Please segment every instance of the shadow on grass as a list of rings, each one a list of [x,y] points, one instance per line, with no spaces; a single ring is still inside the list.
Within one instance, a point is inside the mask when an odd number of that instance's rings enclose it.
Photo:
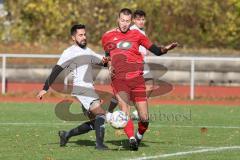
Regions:
[[[118,148],[112,150],[119,150],[117,151],[122,150],[130,150],[129,145],[129,140],[127,139],[122,139],[120,140],[109,140],[105,142],[107,143],[111,143],[113,145],[118,146]],[[140,147],[148,147],[148,145],[147,145],[143,142],[141,142],[139,146]]]
[[[95,146],[95,144],[96,146],[95,141],[89,140],[79,140],[75,141],[70,141],[67,143],[74,143],[81,146]]]
[[[95,141],[89,140],[83,140],[71,141],[72,140],[68,141],[67,145],[68,144],[74,144],[82,146],[95,146]],[[59,145],[59,142],[54,142],[56,143],[52,143],[42,144],[45,145]]]
[[[109,150],[116,151],[126,151],[130,150],[129,146],[129,142],[128,139],[122,139],[120,140],[109,140],[105,141],[105,143],[108,147],[108,144],[110,144],[114,145],[114,148],[110,147]],[[80,140],[73,141],[69,141],[68,144],[75,144],[78,146],[70,146],[73,147],[83,146],[88,147],[95,147],[96,142],[92,140],[84,140],[78,139]],[[160,141],[162,142],[158,141],[160,142],[154,141],[149,141],[145,140],[140,143],[139,147],[149,147],[149,145],[145,144],[145,142],[148,143],[166,144],[172,144],[172,142],[168,142]],[[55,144],[59,145],[59,143],[47,143],[49,144],[45,144],[43,145],[48,145],[52,144],[57,145]]]
[[[109,147],[108,151],[124,151],[129,150],[128,144],[128,140],[126,140],[122,143],[119,139],[119,141],[105,141],[105,143],[108,147],[108,144],[106,143],[110,143],[118,146],[118,148],[113,148]],[[75,141],[71,141],[67,143],[74,143],[80,146],[90,147],[88,146],[90,146],[94,148],[95,147],[95,143],[97,142],[90,140],[79,140]],[[122,146],[121,144],[125,143],[123,144],[126,144]],[[76,146],[70,146],[73,147],[78,147]]]

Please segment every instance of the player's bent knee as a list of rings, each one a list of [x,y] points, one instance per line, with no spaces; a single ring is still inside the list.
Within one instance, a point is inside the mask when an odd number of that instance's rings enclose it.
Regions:
[[[105,115],[103,114],[97,114],[95,119],[104,119],[105,121]]]
[[[90,109],[91,108],[99,107],[101,104],[101,103],[99,99],[92,101],[90,105]]]
[[[149,122],[149,118],[148,115],[140,115],[139,120],[139,121],[144,122]]]
[[[100,100],[97,100],[92,102],[89,110],[91,110],[89,111],[95,115],[104,115],[106,112],[101,106]]]

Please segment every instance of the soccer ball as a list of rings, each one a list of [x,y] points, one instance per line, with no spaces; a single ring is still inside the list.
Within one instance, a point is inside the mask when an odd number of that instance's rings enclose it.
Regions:
[[[122,111],[114,111],[112,114],[110,122],[111,126],[116,129],[121,129],[125,127],[127,123],[129,118],[128,118],[127,114]]]

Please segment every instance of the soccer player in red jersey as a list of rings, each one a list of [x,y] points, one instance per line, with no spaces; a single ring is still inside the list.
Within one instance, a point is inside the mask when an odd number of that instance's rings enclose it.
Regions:
[[[145,31],[146,13],[142,10],[138,9],[134,11],[133,16],[133,24],[130,28],[130,30],[134,30],[135,29],[139,31],[143,34],[146,35]],[[146,90],[146,94],[147,98],[149,98],[154,88],[154,78],[150,71],[150,68],[148,64],[146,63],[144,63],[144,70],[143,75],[145,82]],[[108,110],[111,114],[117,106],[118,104],[118,102],[114,95],[110,102],[108,109]],[[149,55],[149,53],[145,47],[141,46],[139,48],[139,52],[142,54],[143,58],[144,58]],[[136,110],[131,113],[134,114],[134,118],[137,119],[138,119],[138,115],[136,115],[137,111]]]
[[[111,60],[110,66],[113,72],[112,77],[112,85],[114,93],[119,103],[119,106],[122,111],[130,115],[130,107],[129,102],[132,101],[135,105],[139,115],[138,130],[134,137],[134,128],[133,121],[130,119],[124,129],[125,132],[129,139],[130,149],[133,150],[138,150],[138,146],[144,134],[148,127],[149,122],[148,111],[148,105],[146,95],[145,81],[142,75],[143,73],[143,57],[139,51],[139,45],[143,46],[147,49],[153,53],[158,56],[162,55],[166,53],[177,46],[177,43],[172,43],[164,47],[159,47],[151,42],[148,38],[137,30],[130,30],[130,27],[132,19],[132,12],[129,8],[124,8],[120,10],[118,18],[118,27],[111,30],[105,33],[102,38],[102,44],[105,51],[110,56]]]

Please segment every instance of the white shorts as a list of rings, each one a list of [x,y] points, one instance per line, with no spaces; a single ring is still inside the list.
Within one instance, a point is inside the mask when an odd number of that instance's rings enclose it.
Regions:
[[[146,63],[144,63],[144,68],[143,75],[144,79],[153,79],[153,75],[151,74],[149,65]]]
[[[97,93],[96,93],[94,88],[77,87],[78,92],[77,93],[75,88],[72,93],[72,96],[76,97],[79,102],[80,100],[80,102],[87,111],[89,111],[89,110],[91,106],[94,102],[100,103],[100,99]]]

